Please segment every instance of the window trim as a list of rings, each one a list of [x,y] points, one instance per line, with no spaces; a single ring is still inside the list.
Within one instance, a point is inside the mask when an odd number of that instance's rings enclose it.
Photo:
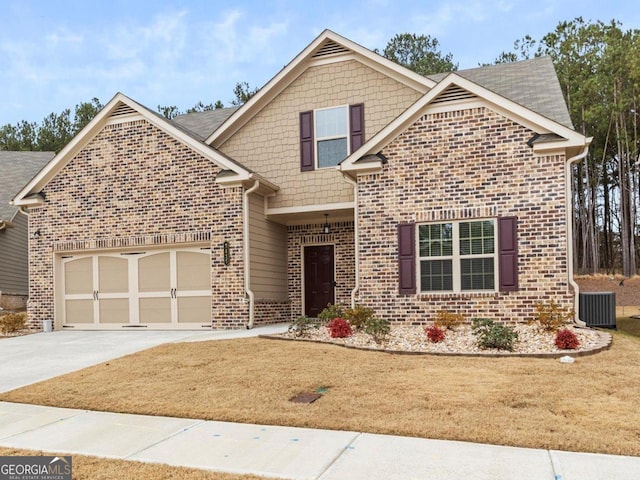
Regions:
[[[415,224],[415,244],[416,280],[417,293],[423,295],[496,293],[500,291],[499,260],[499,231],[498,218],[490,217],[476,218],[456,220],[448,220],[432,222],[423,222]],[[460,255],[460,223],[484,222],[482,221],[491,221],[494,229],[494,250],[492,254],[476,254]],[[461,260],[470,258],[493,258],[494,272],[494,288],[483,290],[462,290],[462,275]],[[453,253],[449,256],[420,256],[420,226],[429,225],[442,225],[445,224],[452,224],[452,239]],[[449,260],[450,258],[452,262],[452,290],[422,290],[421,262],[425,260]]]
[[[315,109],[313,111],[313,127],[314,169],[316,170],[335,169],[339,167],[339,163],[335,165],[327,166],[319,166],[320,161],[318,151],[318,145],[319,141],[334,140],[345,138],[347,143],[347,152],[345,158],[349,156],[350,152],[351,142],[350,106],[349,104],[348,104],[344,104],[340,105],[337,105]],[[321,111],[337,109],[339,108],[343,108],[345,113],[345,120],[346,130],[345,135],[321,137],[317,134],[318,123],[317,118],[317,112]]]

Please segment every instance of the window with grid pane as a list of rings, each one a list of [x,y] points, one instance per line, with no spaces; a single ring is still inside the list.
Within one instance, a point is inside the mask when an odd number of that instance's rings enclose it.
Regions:
[[[315,110],[315,136],[317,144],[317,168],[322,168],[336,166],[348,155],[348,110],[347,106],[337,107]]]
[[[496,240],[494,220],[482,220],[478,221],[456,222],[418,225],[418,248],[420,275],[420,291],[427,292],[493,291],[496,287]]]

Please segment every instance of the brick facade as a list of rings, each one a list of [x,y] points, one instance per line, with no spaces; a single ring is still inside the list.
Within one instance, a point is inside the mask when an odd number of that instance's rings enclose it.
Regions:
[[[144,120],[108,125],[89,142],[45,187],[46,200],[43,206],[32,210],[29,217],[31,232],[39,231],[41,235],[30,242],[30,296],[28,308],[30,327],[39,330],[42,320],[54,320],[54,260],[66,249],[82,253],[144,245],[148,247],[181,247],[205,240],[211,245],[212,291],[212,327],[217,328],[242,327],[248,320],[248,304],[245,299],[243,273],[242,188],[223,189],[214,182],[220,168]],[[225,265],[221,246],[227,240],[230,246],[230,265]]]
[[[291,321],[303,315],[303,269],[302,254],[304,246],[334,244],[335,266],[335,281],[337,285],[335,291],[335,298],[336,304],[351,305],[351,293],[355,285],[355,259],[354,236],[354,223],[350,222],[338,222],[330,224],[331,234],[321,234],[323,224],[303,225],[288,226],[288,260],[289,294],[291,301]]]
[[[571,309],[573,305],[573,296],[568,285],[564,173],[565,155],[536,156],[526,143],[534,133],[487,108],[475,108],[463,110],[425,115],[382,150],[388,161],[382,173],[358,176],[360,244],[360,288],[357,301],[373,308],[378,316],[395,322],[421,324],[434,319],[436,312],[443,309],[463,313],[466,318],[487,317],[502,321],[524,321],[532,318],[536,303],[553,300]],[[400,295],[398,289],[397,224],[408,222],[432,222],[479,218],[495,218],[499,216],[518,216],[519,288],[517,292]]]

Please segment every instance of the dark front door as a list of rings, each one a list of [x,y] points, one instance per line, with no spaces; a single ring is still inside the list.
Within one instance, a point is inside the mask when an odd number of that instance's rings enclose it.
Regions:
[[[324,245],[322,246],[310,246],[304,248],[304,272],[305,314],[310,317],[315,318],[329,303],[333,304],[335,302],[334,293],[334,245]]]

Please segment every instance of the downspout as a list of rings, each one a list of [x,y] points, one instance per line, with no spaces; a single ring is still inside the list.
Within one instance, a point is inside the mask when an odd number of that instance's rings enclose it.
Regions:
[[[0,231],[4,230],[7,226],[7,225],[4,221],[0,220]]]
[[[246,326],[246,329],[253,329],[255,318],[255,297],[250,285],[250,250],[249,227],[249,195],[257,190],[260,186],[260,182],[256,180],[253,186],[245,191],[243,195],[243,243],[244,265],[244,285],[246,294],[249,299],[249,321]]]
[[[355,272],[355,285],[351,293],[351,307],[355,309],[355,299],[360,287],[359,278],[359,242],[358,215],[359,211],[358,206],[358,194],[357,181],[348,176],[345,172],[341,172],[346,181],[353,186],[354,192],[354,250]]]
[[[579,319],[579,285],[575,282],[573,277],[574,273],[573,268],[573,229],[572,214],[573,210],[572,206],[571,171],[571,165],[585,158],[588,154],[591,137],[586,142],[583,151],[579,154],[568,159],[565,166],[565,197],[567,242],[568,280],[574,291],[574,323],[579,326],[586,327],[586,323]]]

